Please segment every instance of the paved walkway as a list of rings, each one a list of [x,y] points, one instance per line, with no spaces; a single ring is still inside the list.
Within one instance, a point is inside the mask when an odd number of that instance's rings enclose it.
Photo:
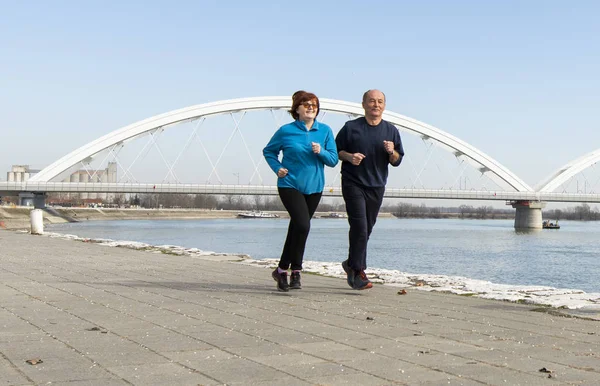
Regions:
[[[600,385],[600,322],[555,315],[530,306],[407,289],[409,294],[399,296],[397,288],[379,285],[368,291],[352,291],[342,279],[303,275],[304,289],[287,293],[278,293],[267,269],[242,265],[229,261],[215,261],[107,247],[94,244],[0,231],[0,385],[221,385],[393,385],[397,384],[416,385]]]

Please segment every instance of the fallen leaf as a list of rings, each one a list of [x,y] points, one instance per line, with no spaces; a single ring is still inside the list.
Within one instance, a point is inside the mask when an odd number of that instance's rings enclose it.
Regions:
[[[397,294],[402,295],[406,295],[407,293],[408,292],[404,289],[401,290],[397,292],[399,293]]]
[[[24,361],[27,363],[31,365],[36,365],[40,363],[44,363],[43,362],[41,359],[37,358],[33,359],[31,359]]]
[[[100,327],[94,327],[86,329],[88,331],[99,331],[101,333],[106,334],[107,332],[107,330],[99,328]]]

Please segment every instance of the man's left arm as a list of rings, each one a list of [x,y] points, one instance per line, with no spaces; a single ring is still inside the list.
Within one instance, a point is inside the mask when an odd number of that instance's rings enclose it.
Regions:
[[[393,166],[397,166],[401,163],[402,157],[402,156],[398,151],[394,149],[394,150],[389,156],[389,163]]]
[[[403,146],[399,132],[396,127],[392,125],[393,129],[393,136],[394,148],[393,152],[389,156],[389,161],[391,165],[395,167],[399,166],[403,158],[404,154]]]

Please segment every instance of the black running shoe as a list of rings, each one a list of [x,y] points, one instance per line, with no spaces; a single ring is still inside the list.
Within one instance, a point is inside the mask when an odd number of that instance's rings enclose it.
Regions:
[[[276,268],[272,273],[272,275],[273,279],[277,282],[277,286],[278,290],[283,292],[287,292],[289,291],[289,287],[287,277],[287,272],[280,273],[278,272],[278,268]]]
[[[354,270],[350,268],[348,264],[348,260],[342,261],[342,265],[343,269],[347,275],[347,281],[348,285],[352,288],[354,288],[354,278],[355,274]]]
[[[301,289],[301,277],[300,272],[292,272],[290,277],[290,281],[289,288],[292,289]]]
[[[357,290],[361,290],[368,289],[372,288],[372,284],[367,277],[364,271],[363,272],[362,270],[357,272],[354,278],[354,284],[353,288]]]

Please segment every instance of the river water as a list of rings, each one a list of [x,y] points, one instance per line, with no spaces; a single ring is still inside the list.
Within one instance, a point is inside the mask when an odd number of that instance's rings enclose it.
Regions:
[[[525,233],[515,232],[512,220],[407,219],[386,219],[378,219],[369,243],[368,258],[369,267],[419,274],[457,276],[516,286],[548,286],[560,289],[578,289],[590,293],[600,293],[600,245],[598,241],[600,222],[561,221],[561,230],[542,230]],[[156,245],[175,245],[207,251],[248,254],[254,259],[278,259],[287,229],[288,219],[202,219],[204,220],[99,221],[52,225],[45,227],[47,231],[93,238],[136,241]],[[347,254],[348,225],[346,219],[313,219],[304,260],[338,263],[345,259]]]

